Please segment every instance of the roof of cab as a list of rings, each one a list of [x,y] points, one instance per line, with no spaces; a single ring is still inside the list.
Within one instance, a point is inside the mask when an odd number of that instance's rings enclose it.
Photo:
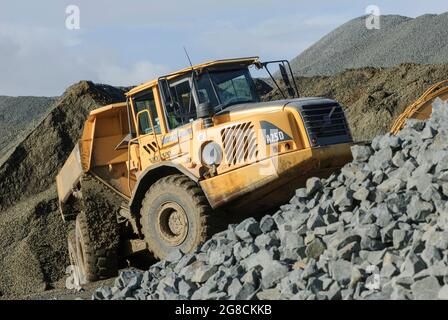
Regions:
[[[200,70],[209,67],[236,64],[241,64],[247,66],[259,62],[259,57],[248,57],[246,58],[242,58],[226,59],[210,61],[205,63],[199,64],[191,67],[187,67],[183,69],[176,72],[171,73],[165,76],[168,80],[181,75],[188,72],[192,70]],[[143,90],[154,86],[158,81],[158,79],[154,79],[150,81],[135,87],[125,94],[126,96],[130,96]]]

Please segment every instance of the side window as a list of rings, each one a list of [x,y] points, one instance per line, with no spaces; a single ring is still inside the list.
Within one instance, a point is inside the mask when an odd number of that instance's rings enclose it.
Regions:
[[[151,91],[146,92],[142,95],[137,96],[133,101],[134,107],[134,111],[136,116],[140,111],[147,110],[150,112],[152,120],[156,134],[160,134],[161,132],[160,121],[158,116],[153,93],[151,88]],[[148,117],[148,113],[144,113],[137,117],[139,129],[140,134],[147,134],[152,133],[152,129],[150,121]]]
[[[176,82],[169,85],[170,95],[173,101],[167,103],[166,110],[170,129],[174,129],[180,126],[188,123],[192,120],[196,119],[196,107],[194,99],[191,93],[190,84],[188,79]]]

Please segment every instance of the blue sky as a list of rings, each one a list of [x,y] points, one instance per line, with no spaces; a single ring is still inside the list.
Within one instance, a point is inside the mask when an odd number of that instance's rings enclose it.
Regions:
[[[263,59],[293,58],[333,29],[351,19],[365,14],[365,8],[370,5],[377,5],[383,14],[396,14],[414,17],[427,13],[440,13],[448,11],[448,0],[409,1],[399,0],[355,0],[316,0],[312,1],[292,0],[228,0],[224,1],[204,0],[167,0],[163,1],[141,0],[116,1],[94,0],[42,0],[38,1],[0,0],[0,95],[60,95],[68,85],[81,80],[89,80],[116,85],[127,85],[138,84],[161,74],[185,67],[187,63],[182,47],[186,46],[194,63],[221,58],[258,55]],[[67,5],[78,5],[80,12],[80,30],[68,30],[65,25]]]

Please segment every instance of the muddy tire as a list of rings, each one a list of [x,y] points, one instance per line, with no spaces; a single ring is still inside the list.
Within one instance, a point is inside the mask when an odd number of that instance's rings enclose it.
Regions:
[[[76,243],[76,239],[75,230],[70,230],[68,233],[67,238],[67,242],[69,258],[70,265],[75,266],[79,265],[78,264],[77,260]]]
[[[79,289],[80,286],[86,283],[86,281],[80,273],[80,269],[78,260],[77,251],[76,238],[75,229],[68,231],[67,240],[68,251],[70,264],[69,270],[70,276],[66,281],[66,288],[71,289]]]
[[[88,218],[85,212],[81,212],[76,218],[75,231],[76,259],[76,264],[79,269],[81,279],[86,280],[82,282],[90,282],[111,277],[117,275],[117,252],[116,248],[108,243],[107,238],[100,230],[95,230]]]
[[[164,259],[172,250],[179,249],[185,252],[191,252],[199,245],[215,232],[215,227],[212,222],[212,210],[204,194],[197,184],[185,176],[180,174],[165,177],[154,183],[147,192],[141,206],[141,220],[142,232],[148,245],[149,249],[157,259]]]

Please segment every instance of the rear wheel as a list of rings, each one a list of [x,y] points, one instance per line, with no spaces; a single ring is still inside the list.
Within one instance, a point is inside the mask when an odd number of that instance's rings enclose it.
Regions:
[[[75,262],[80,274],[81,281],[85,283],[107,278],[117,275],[117,251],[115,245],[110,243],[108,239],[108,235],[101,230],[95,229],[95,224],[90,221],[89,220],[85,212],[81,212],[76,218],[75,237],[75,243],[76,249],[70,251],[76,251],[76,254],[73,254]]]
[[[68,250],[70,265],[69,270],[68,270],[71,276],[67,279],[66,283],[66,287],[70,289],[78,289],[82,285],[86,283],[86,280],[82,276],[80,272],[79,264],[78,260],[77,251],[76,237],[75,230],[71,230],[68,232],[67,239]]]
[[[77,266],[78,265],[77,260],[76,243],[75,234],[75,230],[71,230],[68,232],[67,239],[68,250],[70,265],[75,266]]]
[[[212,210],[208,203],[207,199],[198,185],[187,177],[181,174],[168,176],[159,180],[148,190],[142,203],[141,212],[141,220],[142,232],[150,250],[156,258],[161,259],[165,258],[170,252],[176,249],[180,249],[184,252],[190,252],[207,239],[210,235],[214,233],[215,226],[211,226],[211,216]]]

